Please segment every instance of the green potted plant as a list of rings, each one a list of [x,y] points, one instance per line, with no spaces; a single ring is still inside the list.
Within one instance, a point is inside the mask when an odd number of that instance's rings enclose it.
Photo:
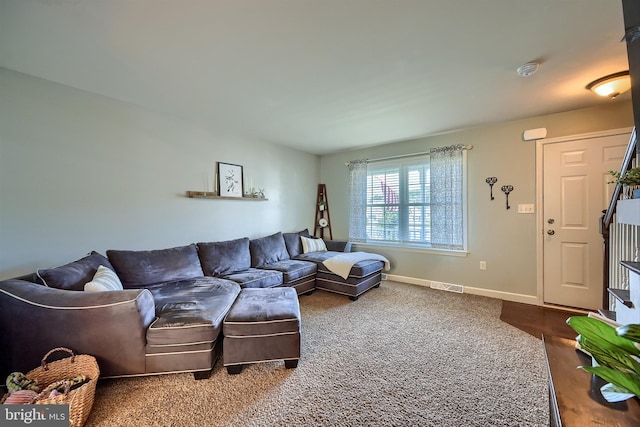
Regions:
[[[581,349],[590,355],[595,363],[591,366],[579,366],[584,370],[609,382],[601,388],[602,395],[607,401],[614,402],[624,400],[633,396],[640,397],[640,363],[637,359],[640,355],[640,349],[636,343],[640,343],[640,325],[634,324],[620,326],[616,328],[596,318],[585,316],[572,316],[566,321],[579,335],[577,341]]]
[[[636,167],[629,170],[623,175],[618,171],[610,171],[608,172],[616,179],[608,183],[612,183],[619,184],[623,186],[623,198],[640,198],[640,167]]]

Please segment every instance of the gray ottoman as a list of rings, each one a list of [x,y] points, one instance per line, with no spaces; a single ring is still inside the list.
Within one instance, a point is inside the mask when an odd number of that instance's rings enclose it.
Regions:
[[[278,287],[276,288],[246,288],[242,290],[227,315],[223,323],[223,362],[229,374],[237,374],[241,372],[243,364],[264,362],[284,359],[286,368],[296,368],[300,355],[300,336],[301,318],[298,297],[295,289],[288,287]]]

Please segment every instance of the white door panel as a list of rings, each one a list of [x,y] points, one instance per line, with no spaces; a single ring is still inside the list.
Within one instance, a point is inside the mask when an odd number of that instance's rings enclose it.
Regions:
[[[599,221],[609,202],[612,186],[606,183],[612,178],[607,171],[619,169],[629,138],[629,134],[614,135],[543,144],[543,211],[544,223],[543,264],[543,295],[545,303],[590,309],[600,308],[602,299],[602,283],[603,243],[599,231]]]

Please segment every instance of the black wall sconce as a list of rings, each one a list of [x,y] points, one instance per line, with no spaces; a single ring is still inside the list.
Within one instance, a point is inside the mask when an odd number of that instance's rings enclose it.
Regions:
[[[514,189],[515,188],[511,185],[505,185],[501,187],[502,192],[504,192],[506,196],[506,208],[507,210],[510,209],[509,200],[509,195]]]
[[[490,187],[490,200],[494,200],[493,191],[492,193],[493,185],[498,181],[497,177],[487,177],[485,181]]]

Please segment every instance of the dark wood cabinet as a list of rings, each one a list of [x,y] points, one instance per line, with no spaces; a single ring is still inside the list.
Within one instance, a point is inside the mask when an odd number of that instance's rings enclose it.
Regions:
[[[636,427],[640,426],[640,401],[635,397],[622,402],[610,403],[603,399],[599,389],[606,382],[576,367],[583,365],[591,365],[591,358],[575,349],[575,341],[551,336],[543,336],[543,340],[548,369],[549,385],[550,426],[576,427],[597,426],[631,426]]]

